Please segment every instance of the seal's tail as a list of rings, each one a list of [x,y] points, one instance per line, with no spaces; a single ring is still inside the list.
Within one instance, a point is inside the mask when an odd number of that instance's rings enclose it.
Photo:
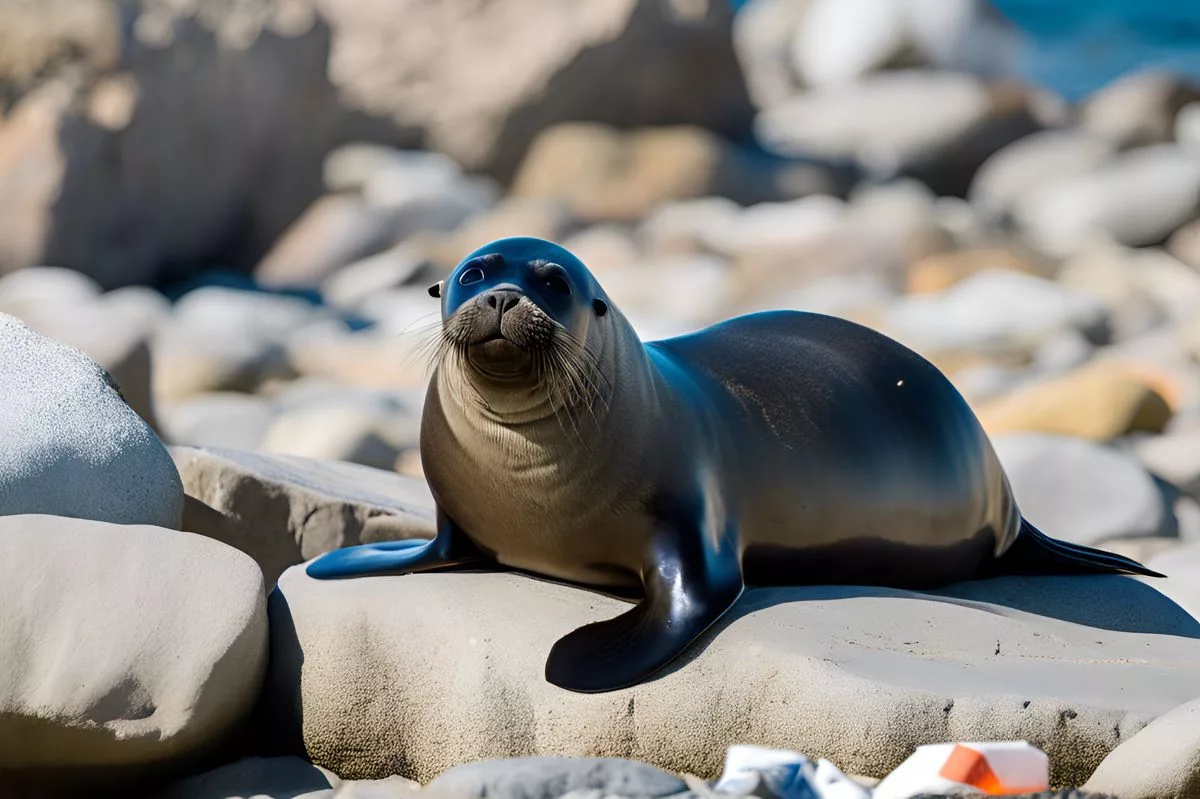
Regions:
[[[1102,550],[1050,538],[1023,518],[1020,534],[1007,551],[995,563],[997,572],[1005,574],[1064,574],[1127,573],[1153,577],[1163,577],[1167,576],[1150,569],[1132,559]]]

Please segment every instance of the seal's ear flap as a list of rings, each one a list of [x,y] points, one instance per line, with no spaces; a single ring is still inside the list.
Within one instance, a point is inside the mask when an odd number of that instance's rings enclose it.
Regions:
[[[595,312],[598,317],[602,317],[608,312],[608,306],[606,302],[599,298],[593,299],[593,307]]]
[[[439,281],[428,288],[429,295],[434,298],[440,298],[444,281]]]

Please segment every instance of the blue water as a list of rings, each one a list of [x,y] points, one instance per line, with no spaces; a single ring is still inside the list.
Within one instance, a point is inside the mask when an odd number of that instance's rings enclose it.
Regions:
[[[1148,67],[1160,67],[1200,79],[1200,0],[992,0],[994,6],[1020,29],[1027,39],[1019,68],[1022,77],[1052,89],[1071,99],[1076,99],[1126,73]],[[745,0],[731,0],[736,7],[744,4]]]

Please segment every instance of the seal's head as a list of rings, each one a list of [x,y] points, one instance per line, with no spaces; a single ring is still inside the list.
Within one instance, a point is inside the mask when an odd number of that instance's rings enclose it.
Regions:
[[[448,278],[430,288],[431,295],[441,298],[443,353],[453,353],[474,379],[493,387],[518,386],[545,381],[549,372],[577,371],[581,360],[595,360],[597,321],[607,314],[610,306],[592,275],[578,258],[557,244],[537,238],[521,237],[497,240],[477,249],[461,261]]]

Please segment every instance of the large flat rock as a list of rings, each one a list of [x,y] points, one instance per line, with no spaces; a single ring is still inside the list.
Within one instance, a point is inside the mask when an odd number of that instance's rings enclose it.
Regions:
[[[425,481],[361,465],[231,449],[173,446],[171,450],[188,496],[183,525],[186,530],[212,537],[245,551],[259,563],[269,587],[286,568],[336,548],[379,541],[426,537],[435,535],[434,502]]]
[[[846,772],[881,777],[905,759],[918,744],[943,741],[1025,739],[1049,752],[1056,785],[1080,785],[1105,755],[1157,716],[1200,693],[1200,623],[1150,587],[1124,577],[1008,578],[960,584],[934,594],[865,587],[812,587],[750,590],[718,628],[659,678],[622,691],[587,696],[562,690],[544,681],[544,661],[555,640],[581,625],[613,616],[628,606],[618,599],[513,573],[465,572],[315,581],[298,566],[285,572],[270,600],[272,662],[265,705],[269,723],[312,761],[348,779],[399,774],[424,782],[456,764],[480,759],[548,754],[632,758],[671,771],[715,778],[728,744],[753,743],[828,758]]]
[[[152,770],[185,765],[218,749],[257,702],[267,661],[267,618],[260,571],[250,558],[223,544],[195,535],[143,525],[119,525],[42,515],[0,517],[0,739],[0,775],[84,779],[144,777]]]

